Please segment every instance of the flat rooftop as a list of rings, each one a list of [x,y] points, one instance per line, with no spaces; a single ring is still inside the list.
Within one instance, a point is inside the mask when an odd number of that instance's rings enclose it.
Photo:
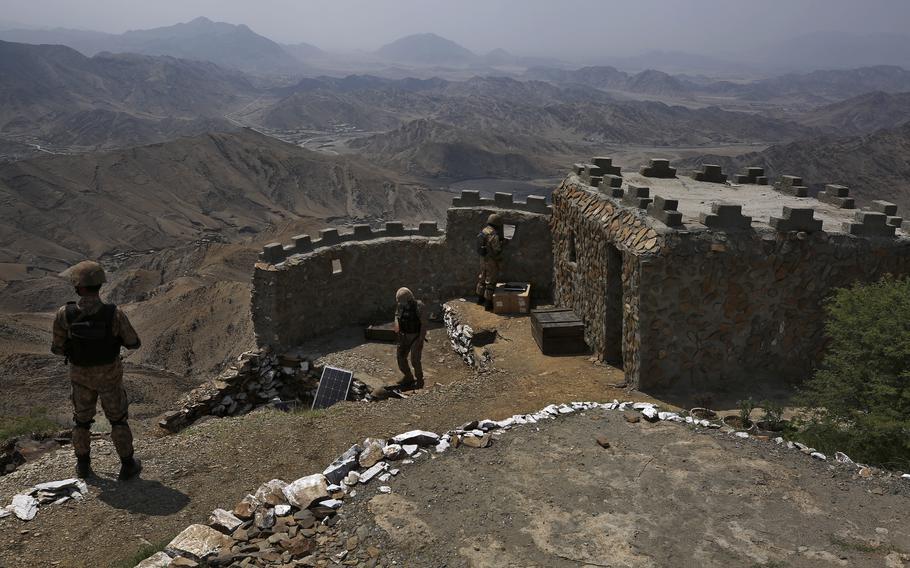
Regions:
[[[795,208],[812,208],[815,212],[815,218],[822,221],[822,231],[844,233],[843,223],[855,221],[855,212],[860,209],[842,209],[812,197],[796,197],[777,190],[771,185],[737,184],[731,185],[698,181],[682,174],[675,178],[659,178],[647,177],[631,172],[623,172],[624,188],[631,184],[650,188],[650,197],[658,196],[679,201],[677,210],[683,215],[683,224],[688,228],[704,227],[699,220],[700,213],[710,213],[712,202],[723,202],[741,205],[743,215],[752,217],[752,225],[770,227],[770,217],[781,217],[784,206]],[[898,229],[897,236],[905,237],[910,235],[906,230]]]

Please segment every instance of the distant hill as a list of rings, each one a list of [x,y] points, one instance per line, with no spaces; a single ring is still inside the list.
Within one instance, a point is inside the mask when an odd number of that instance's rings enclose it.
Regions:
[[[861,207],[874,199],[883,199],[897,203],[900,207],[898,214],[910,218],[910,123],[900,127],[862,136],[839,137],[828,135],[773,146],[762,152],[743,155],[732,158],[723,156],[705,156],[677,164],[687,170],[702,163],[721,163],[726,171],[733,173],[744,167],[754,165],[763,166],[772,177],[787,174],[801,176],[813,191],[822,189],[825,184],[834,183],[848,186]]]
[[[479,62],[480,58],[471,51],[452,41],[432,33],[424,33],[403,37],[378,49],[375,54],[381,58],[389,61],[421,65],[465,65]]]
[[[305,63],[314,58],[321,58],[327,55],[323,50],[313,45],[303,42],[293,44],[286,44],[282,45],[283,49],[300,61]]]
[[[30,45],[0,41],[0,126],[0,137],[26,136],[43,140],[48,147],[68,145],[105,148],[152,142],[229,126],[222,118],[225,112],[251,97],[255,90],[244,76],[221,68],[211,63],[127,54],[116,55],[104,54],[89,58],[68,47],[56,45]]]
[[[129,31],[119,35],[63,29],[43,30],[22,30],[0,31],[0,39],[33,44],[55,44],[66,45],[90,56],[105,51],[115,53],[134,53],[148,55],[162,55],[201,61],[210,61],[224,67],[233,68],[255,73],[270,72],[292,72],[301,70],[300,62],[278,44],[254,32],[245,25],[236,25],[212,21],[202,16],[189,22],[153,29]]]
[[[408,123],[393,131],[357,140],[351,143],[351,147],[375,161],[412,175],[453,179],[466,179],[491,177],[514,178],[531,178],[556,173],[565,157],[572,151],[565,145],[536,138],[491,132],[470,131],[428,119],[420,119]]]
[[[910,123],[910,92],[892,94],[878,91],[856,97],[816,109],[799,119],[802,124],[829,131],[833,134],[847,135],[854,134],[865,134],[884,129],[890,129]]]
[[[118,151],[77,156],[53,156],[0,165],[0,262],[24,263],[53,270],[84,257],[95,258],[111,252],[170,247],[189,242],[212,230],[229,238],[301,219],[436,218],[442,208],[442,200],[434,201],[433,194],[400,181],[381,167],[312,152],[245,129],[236,133],[218,133]]]
[[[762,60],[762,62],[779,68],[800,70],[830,68],[851,68],[886,64],[905,67],[910,67],[910,35],[891,33],[860,34],[841,31],[823,31],[803,35],[779,42],[763,51],[753,51],[752,55]]]
[[[739,88],[741,97],[763,100],[779,99],[786,96],[809,95],[819,100],[837,101],[875,91],[880,91],[893,93],[910,91],[910,71],[898,66],[877,65],[850,69],[836,69],[818,70],[807,73],[794,73],[771,78],[744,85]]]
[[[527,70],[524,75],[528,78],[544,80],[564,84],[581,84],[609,91],[615,91],[680,98],[687,98],[690,94],[690,88],[682,81],[664,72],[651,69],[635,74],[630,74],[609,66],[591,66],[572,70],[550,67],[534,67]]]

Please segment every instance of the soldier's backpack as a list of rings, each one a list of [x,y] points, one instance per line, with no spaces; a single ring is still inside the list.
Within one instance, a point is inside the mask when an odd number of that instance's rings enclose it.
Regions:
[[[399,308],[398,316],[399,332],[405,334],[415,334],[421,332],[421,316],[419,307],[416,301],[409,301],[407,304]]]
[[[482,257],[486,257],[488,253],[488,238],[486,233],[482,229],[478,234],[476,238],[476,249],[478,254]]]
[[[78,307],[75,302],[69,302],[66,306],[65,313],[68,330],[68,335],[65,344],[65,353],[67,360],[77,366],[88,367],[110,364],[116,361],[120,354],[122,340],[113,334],[113,322],[116,312],[116,304],[103,304],[100,310],[92,314],[85,314]]]

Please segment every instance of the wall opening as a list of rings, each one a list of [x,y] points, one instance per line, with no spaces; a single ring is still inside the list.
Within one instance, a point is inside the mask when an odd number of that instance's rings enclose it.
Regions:
[[[618,366],[622,366],[623,320],[623,287],[622,283],[623,265],[623,255],[613,244],[607,244],[607,274],[605,308],[604,358],[608,362]]]
[[[340,259],[333,259],[332,262],[332,273],[333,275],[337,275],[342,273],[342,264]]]
[[[573,264],[577,262],[577,257],[575,237],[574,233],[570,232],[568,236],[568,262],[573,263]]]

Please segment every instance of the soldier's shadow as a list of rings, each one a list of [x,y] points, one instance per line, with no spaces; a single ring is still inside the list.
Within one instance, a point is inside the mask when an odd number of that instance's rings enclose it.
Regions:
[[[86,480],[87,484],[101,490],[96,498],[114,508],[152,516],[164,516],[171,515],[185,508],[190,503],[190,498],[180,491],[166,486],[158,481],[138,478],[125,482],[119,482],[115,480],[100,477],[96,475]]]

